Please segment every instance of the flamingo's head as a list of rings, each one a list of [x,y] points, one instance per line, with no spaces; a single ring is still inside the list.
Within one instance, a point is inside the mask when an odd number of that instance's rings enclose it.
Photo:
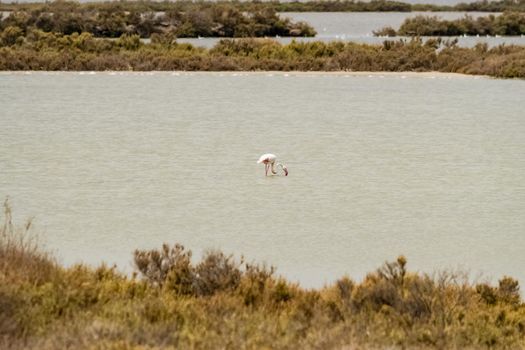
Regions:
[[[283,166],[283,171],[284,169],[285,176],[288,176],[288,171],[287,167]]]

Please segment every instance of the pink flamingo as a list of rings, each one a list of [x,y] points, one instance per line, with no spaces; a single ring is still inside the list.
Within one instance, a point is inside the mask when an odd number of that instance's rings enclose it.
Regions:
[[[275,166],[279,167],[280,166],[284,172],[285,176],[288,176],[288,172],[287,167],[280,163],[275,163],[276,161],[276,155],[272,154],[267,153],[269,154],[264,154],[261,156],[257,162],[258,164],[263,163],[265,164],[265,176],[268,176],[268,170],[271,169],[272,174],[276,175],[277,173],[275,170]]]

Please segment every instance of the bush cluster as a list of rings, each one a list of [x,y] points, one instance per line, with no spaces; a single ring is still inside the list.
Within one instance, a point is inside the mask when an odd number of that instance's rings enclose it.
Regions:
[[[136,250],[133,257],[137,271],[131,278],[104,264],[95,268],[81,265],[64,268],[35,244],[29,231],[30,223],[19,229],[11,221],[10,206],[5,202],[5,221],[0,228],[0,349],[104,349],[189,348],[207,349],[226,348],[270,348],[274,349],[305,348],[339,349],[344,348],[517,348],[525,346],[525,305],[520,297],[518,281],[510,277],[503,277],[496,286],[485,283],[472,284],[463,273],[447,271],[431,274],[415,273],[407,270],[407,260],[402,256],[370,273],[359,283],[345,276],[332,284],[319,289],[305,289],[276,275],[273,268],[239,261],[218,251],[209,251],[198,263],[193,262],[191,252],[180,245],[165,245],[157,250]]]
[[[492,12],[517,11],[521,12],[525,12],[525,0],[504,0],[496,1],[480,0],[475,2],[467,3],[460,3],[452,7],[456,11],[469,11]]]
[[[178,244],[171,248],[165,243],[160,251],[155,250],[145,251],[135,250],[134,255],[134,260],[137,270],[151,283],[157,286],[166,288],[180,295],[205,296],[214,294],[220,291],[232,291],[239,287],[242,274],[240,268],[241,264],[235,262],[232,256],[227,256],[220,252],[207,252],[200,263],[194,267],[191,262],[191,251],[185,251],[184,247]]]
[[[255,8],[251,11],[242,11],[232,4],[226,2],[201,6],[193,6],[187,9],[176,7],[163,12],[147,11],[130,4],[121,2],[83,5],[75,2],[59,1],[26,8],[22,6],[8,15],[0,21],[0,30],[9,27],[17,27],[26,33],[33,28],[48,32],[67,34],[88,32],[97,37],[117,38],[124,34],[137,34],[145,39],[156,33],[167,33],[179,37],[248,37],[281,36],[312,36],[316,34],[314,29],[304,22],[293,23],[287,18],[280,18],[276,12],[270,7]]]
[[[513,12],[507,12],[497,16],[491,15],[484,17],[473,18],[467,15],[463,18],[455,20],[443,20],[436,16],[429,17],[420,15],[415,17],[406,19],[397,31],[390,27],[386,27],[373,33],[378,36],[449,36],[472,35],[488,35],[492,36],[496,35],[513,36],[525,34],[525,13]]]
[[[93,71],[115,70],[122,71],[170,71],[174,70],[189,71],[411,71],[419,72],[434,71],[484,75],[509,78],[525,78],[525,46],[503,45],[491,48],[484,44],[479,44],[473,48],[458,47],[455,41],[444,41],[440,39],[423,40],[416,38],[409,40],[387,41],[380,45],[359,44],[350,42],[302,42],[294,41],[286,45],[267,39],[223,39],[210,49],[200,48],[187,44],[178,43],[171,34],[154,34],[149,44],[142,43],[138,35],[124,35],[115,40],[99,39],[88,33],[65,35],[49,33],[38,30],[31,30],[26,34],[18,27],[7,27],[0,34],[0,70]]]

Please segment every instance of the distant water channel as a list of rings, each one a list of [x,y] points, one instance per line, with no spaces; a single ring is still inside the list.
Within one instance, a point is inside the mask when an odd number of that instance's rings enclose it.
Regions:
[[[379,44],[386,40],[408,39],[403,37],[387,38],[374,36],[373,31],[388,26],[398,29],[405,19],[419,15],[432,16],[437,16],[443,19],[450,20],[461,18],[467,15],[474,17],[487,16],[492,13],[480,12],[384,12],[319,12],[315,13],[285,12],[279,15],[290,18],[294,21],[305,21],[314,27],[318,34],[313,38],[298,38],[294,40],[307,41],[349,41],[372,44]],[[472,47],[479,43],[487,43],[490,47],[502,44],[512,44],[525,45],[525,36],[509,37],[481,37],[472,36],[468,37],[457,37],[459,46]],[[185,42],[204,47],[212,47],[221,39],[217,38],[185,39],[180,38],[178,42]],[[292,41],[292,38],[276,38],[280,42],[286,44]],[[444,39],[453,39],[456,37],[444,37]]]
[[[349,41],[370,44],[379,44],[387,40],[412,39],[407,37],[375,37],[372,32],[388,26],[398,29],[405,19],[420,15],[435,16],[448,20],[458,19],[468,15],[475,18],[492,14],[499,15],[498,13],[476,12],[280,12],[279,16],[291,18],[294,22],[305,21],[314,27],[318,34],[312,38],[295,38],[287,37],[271,38],[283,44],[288,44],[293,40],[306,42],[317,41],[329,42],[334,41]],[[486,43],[490,46],[505,44],[525,45],[525,36],[508,36],[486,37],[480,36],[442,37],[449,40],[457,39],[460,46],[472,47],[479,43]],[[221,38],[180,38],[176,41],[183,43],[190,43],[196,46],[210,48],[214,46]],[[0,12],[5,18],[11,12]],[[141,40],[147,43],[151,40],[147,38]],[[420,0],[415,0],[411,2],[417,4]],[[164,12],[157,12],[158,16]]]
[[[385,261],[406,254],[411,270],[432,271],[442,268],[461,268],[494,280],[507,273],[525,283],[525,156],[524,81],[460,76],[423,74],[398,75],[186,73],[0,73],[0,197],[10,195],[17,223],[34,215],[37,232],[63,263],[117,263],[122,270],[130,271],[132,250],[159,247],[163,242],[182,243],[199,255],[205,249],[216,248],[257,261],[276,265],[280,273],[307,286],[320,286],[346,273],[358,280]],[[291,171],[288,177],[265,177],[263,167],[255,163],[260,154],[275,152]]]

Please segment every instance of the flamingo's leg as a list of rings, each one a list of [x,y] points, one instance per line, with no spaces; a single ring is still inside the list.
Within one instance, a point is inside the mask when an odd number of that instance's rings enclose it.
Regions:
[[[265,176],[268,176],[268,169],[269,167],[267,163],[265,163]]]

